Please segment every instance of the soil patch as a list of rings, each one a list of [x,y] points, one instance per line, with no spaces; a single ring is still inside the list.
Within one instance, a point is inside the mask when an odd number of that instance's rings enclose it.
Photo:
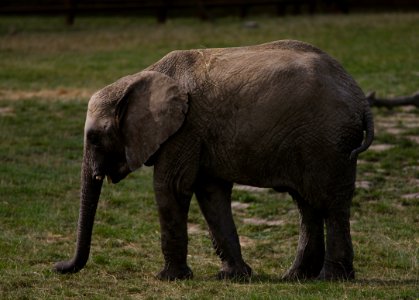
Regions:
[[[276,226],[280,226],[285,224],[286,223],[282,220],[269,220],[257,218],[245,218],[241,221],[246,224],[255,225]]]
[[[370,149],[368,150],[380,152],[388,150],[394,147],[394,145],[388,144],[378,144],[374,145],[372,145],[368,148]]]
[[[49,89],[34,91],[24,91],[4,90],[0,90],[0,100],[12,100],[16,101],[37,98],[35,99],[56,100],[82,100],[89,99],[94,92],[90,90],[85,89],[65,88],[61,88],[57,89]]]
[[[251,192],[264,192],[268,190],[267,188],[262,188],[250,186],[242,185],[235,185],[234,188],[236,190]]]
[[[206,232],[207,231],[203,230],[199,224],[189,223],[188,224],[188,233],[191,234],[201,234]]]
[[[15,112],[13,108],[9,107],[0,107],[0,117],[5,116],[14,116],[15,114]]]
[[[247,209],[250,205],[251,204],[239,202],[237,201],[233,201],[231,204],[232,209],[239,210],[243,210]]]
[[[408,194],[402,195],[402,198],[405,199],[419,199],[419,193],[411,193],[413,194]]]

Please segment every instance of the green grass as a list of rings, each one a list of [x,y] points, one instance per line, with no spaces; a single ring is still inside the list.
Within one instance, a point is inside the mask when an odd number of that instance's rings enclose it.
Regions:
[[[85,269],[74,275],[58,275],[51,271],[53,262],[71,257],[74,250],[75,235],[79,204],[78,195],[85,111],[89,94],[124,75],[136,72],[152,63],[171,50],[177,49],[247,45],[287,38],[299,39],[315,44],[338,58],[366,91],[376,90],[380,96],[405,95],[417,91],[419,78],[419,14],[383,14],[369,15],[257,18],[259,29],[245,29],[238,19],[220,19],[213,23],[204,23],[191,19],[170,20],[167,25],[156,25],[153,20],[129,18],[78,18],[75,27],[65,27],[63,18],[31,18],[1,17],[0,22],[0,299],[107,299],[177,298],[204,299],[220,298],[237,299],[357,299],[361,298],[386,299],[417,299],[419,282],[418,256],[419,240],[419,200],[408,196],[419,192],[419,144],[411,139],[419,136],[419,109],[387,111],[383,109],[374,109],[377,125],[375,143],[394,146],[384,151],[369,151],[361,155],[357,180],[368,184],[357,189],[352,208],[352,229],[357,277],[354,282],[282,282],[280,278],[292,262],[298,240],[298,212],[289,197],[269,191],[255,192],[234,190],[233,200],[248,205],[234,210],[235,218],[242,241],[244,259],[253,267],[256,274],[248,284],[213,279],[220,265],[206,233],[206,226],[195,199],[192,204],[189,220],[195,230],[190,235],[189,262],[195,274],[194,280],[168,283],[155,280],[154,275],[162,265],[158,219],[153,197],[151,178],[152,168],[139,170],[117,185],[105,185],[95,224],[91,257]],[[252,218],[267,221],[280,220],[280,225],[255,225],[245,221]],[[400,133],[396,134],[388,130],[387,122]]]

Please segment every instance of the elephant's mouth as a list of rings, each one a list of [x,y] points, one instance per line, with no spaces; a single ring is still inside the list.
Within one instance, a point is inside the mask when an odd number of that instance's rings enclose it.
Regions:
[[[130,169],[125,165],[122,165],[124,166],[120,166],[116,171],[113,171],[107,172],[106,177],[108,183],[112,183],[115,184],[119,182],[123,179],[130,173],[131,173]]]
[[[121,181],[124,177],[118,176],[117,177],[114,173],[113,175],[107,174],[106,176],[106,180],[108,184],[115,184]]]
[[[94,175],[94,179],[97,181],[103,181],[105,176],[106,178],[107,183],[116,183],[120,181],[120,178],[118,181],[113,179],[112,178],[110,175],[102,176],[104,175]]]

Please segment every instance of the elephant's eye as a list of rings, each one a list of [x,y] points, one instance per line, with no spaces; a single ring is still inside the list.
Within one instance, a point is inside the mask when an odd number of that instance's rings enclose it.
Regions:
[[[89,131],[87,134],[87,139],[92,145],[99,146],[101,143],[101,137],[99,133],[95,131]]]

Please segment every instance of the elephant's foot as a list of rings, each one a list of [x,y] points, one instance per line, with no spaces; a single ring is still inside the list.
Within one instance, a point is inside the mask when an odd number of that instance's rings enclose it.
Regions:
[[[306,268],[298,267],[292,267],[283,275],[282,279],[286,281],[294,281],[307,280],[314,279],[319,275],[320,271],[319,269],[317,272]]]
[[[293,265],[282,277],[283,280],[292,281],[304,280],[308,280],[317,278],[320,272],[321,266],[321,264],[318,268],[317,266],[304,267],[300,265],[301,266],[297,266]]]
[[[191,269],[186,265],[180,266],[170,266],[166,265],[157,275],[157,278],[164,281],[168,281],[181,280],[190,279],[193,277],[193,273]]]
[[[236,280],[245,280],[251,277],[252,273],[252,269],[244,262],[238,265],[232,265],[225,263],[224,262],[220,271],[217,275],[217,279],[223,280],[227,279]]]
[[[322,280],[326,280],[331,281],[340,280],[342,281],[351,280],[355,279],[355,272],[352,266],[346,266],[343,264],[339,263],[325,262],[325,263],[320,273],[317,278],[317,279]]]

